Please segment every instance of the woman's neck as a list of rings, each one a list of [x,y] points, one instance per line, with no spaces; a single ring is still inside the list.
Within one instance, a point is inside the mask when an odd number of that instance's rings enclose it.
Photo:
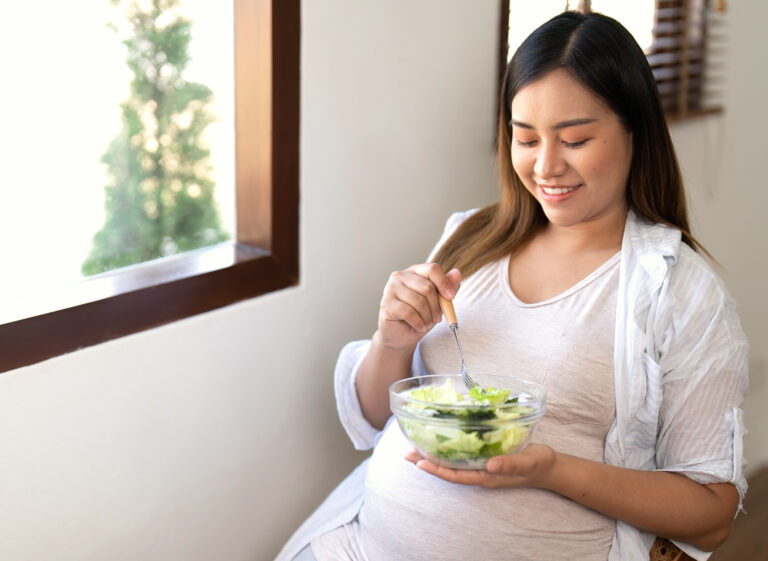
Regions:
[[[559,253],[567,253],[571,254],[588,253],[617,252],[621,246],[628,210],[624,208],[622,211],[570,226],[560,226],[549,222],[541,231],[538,236],[540,243]]]

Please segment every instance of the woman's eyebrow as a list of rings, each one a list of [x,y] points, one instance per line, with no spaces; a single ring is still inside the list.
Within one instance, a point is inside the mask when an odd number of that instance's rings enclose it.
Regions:
[[[557,130],[569,127],[582,125],[591,123],[596,121],[598,119],[592,118],[580,118],[560,122],[555,124],[552,128]],[[529,129],[533,130],[534,128],[532,125],[512,119],[509,124],[521,128]]]

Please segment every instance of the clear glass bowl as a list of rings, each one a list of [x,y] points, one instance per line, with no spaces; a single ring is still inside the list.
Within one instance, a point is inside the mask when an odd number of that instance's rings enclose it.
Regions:
[[[410,396],[412,390],[431,386],[442,387],[449,381],[454,391],[466,397],[468,392],[459,375],[427,375],[403,379],[390,386],[390,407],[404,435],[423,456],[440,465],[461,469],[483,469],[490,457],[517,453],[527,445],[539,420],[546,411],[546,389],[539,384],[509,376],[477,374],[473,372],[472,376],[484,388],[492,387],[497,389],[510,391],[507,401],[498,405],[484,405],[466,400],[455,403],[435,403]]]

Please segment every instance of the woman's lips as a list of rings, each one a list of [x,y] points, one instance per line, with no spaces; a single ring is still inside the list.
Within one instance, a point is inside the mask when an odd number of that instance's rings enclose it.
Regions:
[[[547,185],[539,184],[538,186],[541,191],[547,198],[560,199],[581,187],[581,184],[572,186],[566,185]]]

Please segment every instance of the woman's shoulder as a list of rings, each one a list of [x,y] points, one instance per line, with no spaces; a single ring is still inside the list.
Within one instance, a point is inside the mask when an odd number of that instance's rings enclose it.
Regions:
[[[474,208],[469,210],[454,212],[449,216],[446,222],[442,233],[438,241],[428,256],[428,261],[432,261],[432,260],[439,250],[457,229],[457,228],[469,218],[480,210],[479,208]]]
[[[478,212],[481,208],[474,208],[469,210],[453,212],[448,218],[445,225],[443,236],[446,237],[446,232],[449,237],[466,219]]]
[[[708,260],[685,243],[681,244],[676,262],[671,266],[665,299],[669,313],[672,317],[672,324],[680,331],[691,329],[697,333],[703,333],[712,328],[717,329],[728,344],[746,343],[746,337],[743,331],[738,312],[738,304],[729,291],[723,279]]]
[[[667,225],[650,222],[640,217],[630,215],[628,233],[629,245],[628,250],[632,253],[633,271],[643,270],[653,281],[650,285],[662,286],[662,297],[659,302],[659,315],[679,326],[694,323],[707,324],[714,317],[727,318],[727,322],[738,333],[737,305],[727,288],[724,281],[710,261],[683,241],[679,230]]]
[[[703,282],[710,284],[724,290],[723,281],[716,271],[711,262],[689,245],[681,241],[676,262],[675,264],[679,274],[684,274],[696,277],[697,282]]]
[[[699,286],[706,285],[715,290],[725,290],[722,280],[708,260],[693,248],[683,241],[681,231],[674,227],[660,223],[652,222],[631,212],[628,219],[627,238],[628,248],[636,257],[641,267],[653,276],[660,275],[659,280],[668,274],[672,279],[681,280],[685,284],[691,283]]]

